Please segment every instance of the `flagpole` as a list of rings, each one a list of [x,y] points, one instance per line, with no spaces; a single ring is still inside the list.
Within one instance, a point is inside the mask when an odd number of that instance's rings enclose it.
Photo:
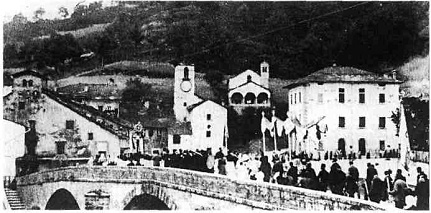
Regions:
[[[265,137],[266,127],[263,132],[262,130],[262,136],[263,146],[262,151],[263,149],[263,153],[265,153]],[[265,114],[263,110],[262,113],[262,121],[265,117]]]
[[[275,122],[276,122],[275,114],[275,110],[273,108],[272,113],[272,119],[274,119],[273,123],[274,127],[274,151],[278,150],[277,149],[277,146],[276,141],[277,135]]]

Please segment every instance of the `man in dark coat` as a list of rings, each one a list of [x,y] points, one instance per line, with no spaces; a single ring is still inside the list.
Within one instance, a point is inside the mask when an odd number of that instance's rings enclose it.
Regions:
[[[283,176],[282,178],[284,172],[283,165],[285,162],[285,160],[282,156],[281,160],[275,162],[275,163],[272,170],[272,174],[273,176],[278,173],[278,177],[277,175],[276,181],[278,184],[282,184],[283,181],[282,180]]]
[[[288,176],[292,177],[293,181],[293,185],[296,185],[298,178],[298,171],[297,166],[296,168],[293,164],[293,162],[291,162],[289,163],[290,167],[288,170],[287,175]]]
[[[259,170],[263,172],[264,176],[263,180],[265,181],[263,182],[269,182],[271,177],[271,166],[268,161],[268,157],[267,156],[263,156],[261,159],[261,164]]]
[[[306,168],[301,172],[300,176],[304,178],[306,180],[302,183],[304,183],[304,187],[307,188],[312,189],[316,189],[316,182],[317,177],[315,172],[313,168],[312,169],[311,164],[309,161],[306,165]]]
[[[321,164],[321,170],[318,175],[317,177],[319,185],[319,190],[324,191],[326,192],[328,184],[329,178],[329,174],[325,169],[326,165],[325,164]]]
[[[350,175],[356,183],[359,179],[359,172],[357,168],[353,165],[353,161],[350,161],[349,164],[350,166],[348,170],[348,175]]]
[[[415,193],[417,197],[416,210],[429,210],[429,181],[426,174],[422,173],[419,177],[418,183],[415,189]]]
[[[332,193],[340,195],[343,195],[343,190],[345,182],[346,176],[344,172],[342,171],[340,166],[334,166],[333,169],[331,169],[329,176],[329,182]]]
[[[377,176],[379,175],[375,175],[372,181],[371,188],[369,193],[369,197],[372,202],[380,203],[381,199],[382,200],[384,189],[384,182]]]
[[[346,178],[345,187],[345,191],[349,197],[354,197],[354,193],[358,191],[358,187],[357,182],[356,182],[354,177],[352,177],[349,173]]]
[[[371,184],[372,181],[374,177],[377,173],[377,171],[371,163],[367,163],[367,172],[366,181],[368,190],[370,190]]]

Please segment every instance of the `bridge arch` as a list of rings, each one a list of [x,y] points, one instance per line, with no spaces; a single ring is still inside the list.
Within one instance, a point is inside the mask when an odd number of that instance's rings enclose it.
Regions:
[[[124,208],[124,210],[169,210],[169,208],[166,203],[158,198],[152,195],[146,194],[142,194],[134,197],[132,199]]]
[[[129,210],[134,209],[130,207],[146,208],[145,207],[133,204],[138,204],[144,198],[148,198],[157,203],[163,209],[152,209],[155,210],[166,210],[168,209],[173,210],[177,210],[178,206],[174,199],[168,194],[164,188],[155,184],[148,183],[144,183],[141,187],[136,187],[128,193],[126,195],[122,202],[124,210]],[[162,207],[166,206],[166,209]],[[146,209],[149,210],[151,209]]]
[[[62,188],[57,190],[51,195],[51,196],[48,201],[45,208],[47,210],[78,210],[80,209],[78,204],[74,196],[66,189]]]

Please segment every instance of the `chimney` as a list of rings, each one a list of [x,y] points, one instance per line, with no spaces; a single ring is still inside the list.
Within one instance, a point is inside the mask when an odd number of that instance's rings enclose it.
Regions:
[[[89,88],[90,87],[86,86],[84,88],[84,92],[88,92]]]
[[[397,72],[395,69],[391,71],[391,75],[392,79],[397,80]]]

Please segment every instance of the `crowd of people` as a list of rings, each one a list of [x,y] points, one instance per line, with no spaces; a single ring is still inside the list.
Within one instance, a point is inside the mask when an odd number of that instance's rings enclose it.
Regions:
[[[407,186],[406,179],[399,168],[393,180],[392,178],[392,170],[384,171],[384,178],[381,179],[374,165],[370,163],[367,164],[366,176],[365,180],[360,179],[359,169],[355,167],[353,160],[349,161],[350,165],[346,174],[337,162],[337,158],[333,159],[332,164],[327,172],[327,166],[323,162],[320,167],[320,171],[316,173],[312,166],[310,157],[305,155],[296,155],[288,156],[287,153],[281,154],[272,154],[271,159],[262,152],[258,154],[244,154],[230,151],[220,148],[214,155],[211,149],[191,151],[192,150],[175,150],[171,153],[165,148],[161,154],[148,155],[134,154],[122,155],[113,160],[104,156],[100,156],[93,160],[93,165],[147,166],[157,166],[178,168],[218,174],[226,175],[232,178],[243,180],[252,180],[260,182],[269,182],[284,185],[293,186],[322,191],[345,196],[361,198],[361,194],[364,195],[363,199],[378,203],[382,201],[390,201],[395,203],[395,207],[403,209],[406,205],[406,196],[411,195],[417,197],[417,203],[414,209],[421,210],[429,210],[429,181],[426,175],[419,166],[417,172],[418,173],[416,186],[413,190]],[[287,161],[290,156],[293,160]]]

